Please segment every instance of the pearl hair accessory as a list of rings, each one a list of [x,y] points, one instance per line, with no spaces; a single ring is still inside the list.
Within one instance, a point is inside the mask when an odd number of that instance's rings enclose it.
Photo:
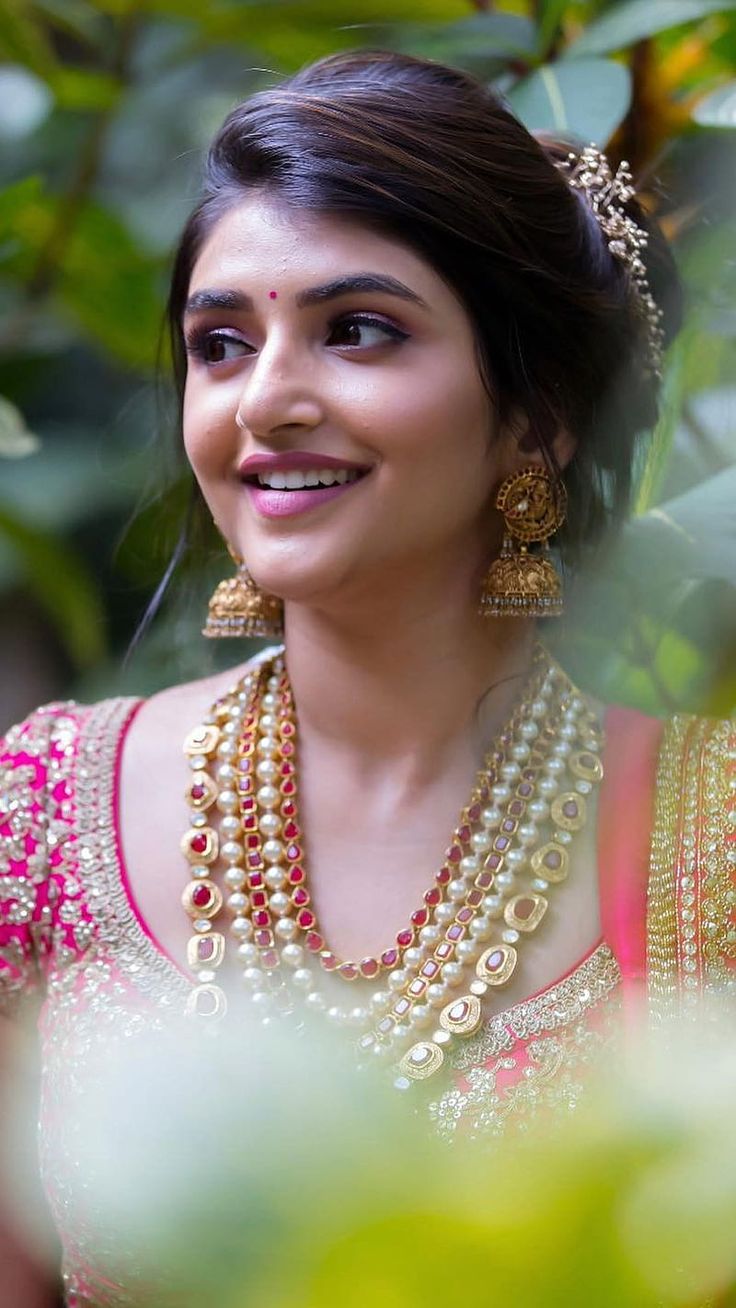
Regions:
[[[337,1024],[362,1029],[358,1055],[401,1057],[395,1084],[401,1090],[437,1070],[453,1037],[472,1035],[482,1020],[481,999],[491,988],[503,985],[515,971],[519,941],[541,923],[547,908],[547,891],[567,875],[570,841],[586,819],[585,797],[601,777],[599,726],[582,698],[540,645],[519,706],[485,758],[440,870],[411,919],[381,956],[342,962],[326,944],[309,894],[297,809],[296,723],[290,686],[281,654],[267,658],[214,706],[204,723],[188,735],[185,747],[192,774],[187,794],[192,810],[191,826],[181,841],[192,875],[181,899],[195,929],[186,954],[198,981],[188,999],[188,1011],[207,1020],[224,1016],[228,1001],[216,977],[225,955],[225,936],[211,927],[224,905],[231,914],[230,930],[247,993],[266,1021],[298,1012],[299,1000]],[[343,984],[358,985],[357,1003],[339,1003]],[[224,865],[224,894],[210,874],[217,860]],[[385,982],[371,994],[364,994],[364,983],[385,974]],[[416,1033],[437,1022],[430,1039],[416,1042]],[[219,810],[219,832],[208,820],[207,811]],[[450,991],[464,984],[469,993],[453,999]]]
[[[632,173],[626,161],[621,161],[614,174],[606,155],[591,143],[578,154],[571,152],[566,159],[557,165],[566,176],[570,186],[584,194],[606,239],[609,250],[629,271],[639,303],[647,334],[647,370],[650,375],[661,379],[664,344],[663,315],[652,294],[643,258],[648,242],[648,234],[622,207],[635,196]]]

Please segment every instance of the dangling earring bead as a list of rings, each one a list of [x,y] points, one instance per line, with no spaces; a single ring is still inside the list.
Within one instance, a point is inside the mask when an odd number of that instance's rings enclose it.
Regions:
[[[560,578],[549,556],[548,541],[565,521],[567,500],[564,484],[554,480],[543,467],[531,465],[507,478],[497,492],[496,506],[505,518],[505,533],[500,555],[491,565],[483,583],[479,613],[491,617],[538,617],[559,616],[562,612],[562,587]],[[541,552],[530,553],[529,545],[541,544]]]
[[[283,632],[283,606],[280,599],[261,590],[250,575],[242,559],[230,549],[230,554],[237,566],[236,576],[225,579],[219,583],[210,599],[207,621],[202,633],[207,638],[237,637],[255,637],[280,638]]]

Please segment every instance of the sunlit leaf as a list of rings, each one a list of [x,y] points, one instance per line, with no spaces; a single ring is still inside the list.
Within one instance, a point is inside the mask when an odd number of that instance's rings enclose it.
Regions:
[[[105,73],[94,70],[66,67],[54,74],[52,83],[59,106],[64,109],[84,111],[114,108],[121,95],[122,87],[119,80]]]
[[[703,18],[711,14],[736,9],[736,0],[628,0],[628,2],[611,4],[598,19],[594,20],[568,48],[568,54],[578,57],[602,54],[623,49],[639,41],[676,26]]]
[[[85,0],[36,0],[35,9],[46,17],[52,27],[94,47],[101,47],[108,30],[105,16],[100,11],[100,5],[89,3]]]
[[[35,452],[39,446],[38,438],[27,428],[24,417],[18,408],[5,397],[0,396],[0,458],[23,458]]]
[[[106,621],[102,597],[84,561],[58,538],[41,532],[31,526],[4,504],[0,503],[0,536],[8,541],[16,550],[32,593],[48,613],[73,663],[80,667],[89,666],[104,655],[106,641]]]
[[[564,136],[572,136],[604,146],[625,116],[629,108],[631,89],[630,72],[623,65],[612,61],[592,59],[563,61],[544,65],[516,85],[508,96],[511,106],[531,131],[547,131]]]
[[[0,60],[25,64],[41,77],[52,75],[57,61],[43,26],[34,16],[30,6],[23,0],[4,0],[0,7]]]
[[[732,129],[736,128],[736,79],[719,88],[697,103],[693,111],[693,118],[700,126]]]
[[[538,36],[534,24],[520,15],[497,12],[491,12],[476,15],[461,22],[441,25],[401,23],[399,30],[401,48],[409,48],[416,53],[430,56],[450,62],[465,60],[527,58],[536,52]]]

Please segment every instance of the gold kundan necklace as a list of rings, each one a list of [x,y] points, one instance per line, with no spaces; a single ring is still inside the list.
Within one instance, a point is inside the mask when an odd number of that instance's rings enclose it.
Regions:
[[[543,922],[550,887],[566,878],[573,836],[586,822],[586,798],[602,777],[600,726],[580,694],[542,647],[537,645],[529,677],[514,713],[487,753],[440,867],[410,920],[379,955],[342,961],[327,944],[311,900],[298,808],[297,721],[282,652],[263,660],[213,706],[205,721],[188,735],[184,747],[192,773],[186,794],[192,821],[181,842],[191,876],[181,899],[194,927],[186,955],[197,982],[188,999],[188,1012],[209,1022],[225,1016],[228,1000],[217,978],[228,948],[225,932],[214,928],[224,909],[230,914],[229,933],[249,999],[266,1018],[294,1015],[301,1004],[325,1014],[328,1021],[356,1029],[360,1056],[388,1056],[396,1065],[394,1084],[401,1089],[438,1071],[453,1040],[471,1035],[482,1025],[482,997],[509,981],[517,966],[520,941]],[[379,988],[367,995],[365,983],[378,980]]]

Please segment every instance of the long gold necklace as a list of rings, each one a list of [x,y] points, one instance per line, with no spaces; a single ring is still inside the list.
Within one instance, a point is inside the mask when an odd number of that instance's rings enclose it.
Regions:
[[[383,953],[356,961],[340,960],[327,944],[311,902],[297,804],[297,727],[291,690],[281,655],[263,663],[214,705],[206,721],[186,738],[185,749],[193,773],[187,795],[192,808],[192,825],[181,842],[192,876],[182,898],[195,932],[188,945],[188,961],[199,982],[190,995],[189,1010],[205,1018],[222,1017],[228,1004],[216,976],[225,956],[226,940],[212,925],[225,904],[232,916],[230,929],[252,1002],[265,1014],[294,1012],[300,993],[309,1008],[324,1010],[329,1020],[361,1029],[360,1055],[402,1055],[395,1084],[402,1088],[437,1071],[453,1038],[471,1035],[482,1022],[482,996],[507,982],[517,966],[519,940],[539,926],[547,909],[546,892],[567,875],[570,841],[586,820],[586,797],[601,778],[600,733],[596,720],[564,674],[539,646],[527,686],[512,717],[488,753],[439,870],[410,921]],[[386,988],[347,1008],[330,1000],[311,969],[316,962],[328,985],[385,977]],[[224,866],[225,896],[211,875],[218,860]],[[207,812],[220,810],[219,833],[209,822]],[[416,1034],[437,1022],[429,1039],[415,1041]]]

